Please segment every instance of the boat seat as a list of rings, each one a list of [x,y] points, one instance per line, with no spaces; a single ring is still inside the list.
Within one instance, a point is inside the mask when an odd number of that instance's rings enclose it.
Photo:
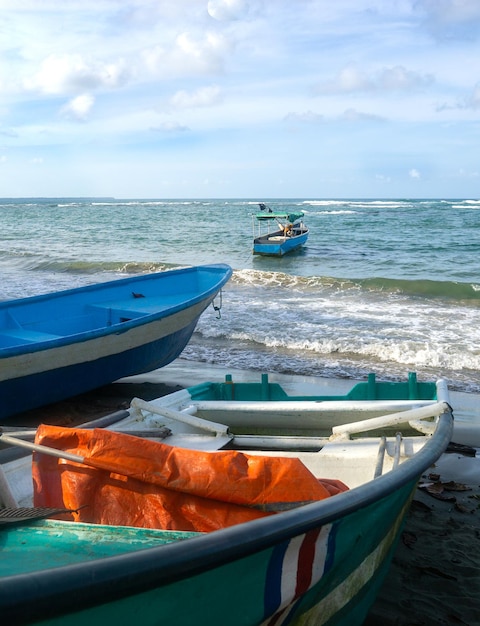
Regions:
[[[42,341],[46,341],[54,339],[58,339],[61,335],[43,332],[24,328],[13,328],[9,329],[2,329],[0,336],[0,343],[3,336],[14,340],[19,339],[21,343],[34,343]]]
[[[185,301],[185,294],[178,294],[178,295],[154,297],[145,297],[126,299],[92,304],[87,307],[90,310],[104,310],[110,312],[113,318],[112,323],[116,320],[125,321],[169,309],[177,303],[179,304]]]

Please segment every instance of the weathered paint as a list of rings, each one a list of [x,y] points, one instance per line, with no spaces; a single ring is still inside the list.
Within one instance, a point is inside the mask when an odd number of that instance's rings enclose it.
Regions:
[[[311,626],[338,624],[352,626],[361,624],[370,605],[364,601],[372,584],[374,592],[380,583],[379,576],[387,571],[415,483],[411,482],[382,499],[319,528],[293,536],[277,545],[230,561],[213,568],[206,568],[180,580],[138,589],[135,583],[135,570],[131,572],[131,591],[120,598],[110,598],[107,592],[102,595],[104,601],[88,608],[82,605],[82,595],[73,593],[68,612],[38,621],[44,626],[103,626],[107,622],[127,625],[139,620],[142,626],[152,626],[162,623],[187,626],[194,621],[197,626],[212,626],[227,623],[231,626],[296,624]],[[33,623],[17,615],[16,624]],[[188,548],[190,541],[198,542],[197,538],[181,541]],[[7,617],[12,616],[4,605],[1,612]],[[160,559],[161,552],[156,551],[153,558]],[[304,546],[307,552],[299,556]],[[279,550],[285,555],[279,560]],[[310,540],[313,531],[316,538]]]

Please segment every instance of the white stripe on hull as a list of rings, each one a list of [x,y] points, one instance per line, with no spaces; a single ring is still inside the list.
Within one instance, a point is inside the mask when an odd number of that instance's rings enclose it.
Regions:
[[[163,318],[123,331],[119,326],[119,331],[106,335],[85,340],[5,358],[0,360],[0,382],[19,378],[74,365],[94,361],[106,357],[111,356],[146,345],[180,331],[198,318],[213,298],[209,297],[193,306]]]

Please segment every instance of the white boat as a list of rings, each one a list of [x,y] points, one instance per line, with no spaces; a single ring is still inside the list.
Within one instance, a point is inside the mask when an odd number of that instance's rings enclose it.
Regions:
[[[344,396],[289,396],[264,375],[260,383],[237,383],[228,375],[224,383],[204,383],[149,402],[134,398],[129,410],[76,429],[41,425],[37,431],[4,429],[0,443],[14,446],[0,452],[0,503],[8,507],[1,549],[8,568],[0,572],[0,609],[6,622],[73,625],[81,621],[100,626],[107,618],[128,625],[141,615],[142,625],[194,623],[207,626],[228,624],[362,624],[386,573],[419,477],[439,458],[451,439],[453,423],[448,391],[444,381],[421,383],[412,374],[406,383],[378,383],[373,376]],[[69,509],[68,521],[25,521],[25,515],[48,515],[54,509]],[[109,537],[109,546],[102,553],[95,547],[99,529]],[[34,504],[42,509],[17,510]],[[242,611],[229,611],[241,601]],[[15,525],[15,510],[23,523]],[[101,524],[113,524],[110,534]],[[159,524],[168,518],[168,528]],[[259,482],[263,489],[251,489]]]

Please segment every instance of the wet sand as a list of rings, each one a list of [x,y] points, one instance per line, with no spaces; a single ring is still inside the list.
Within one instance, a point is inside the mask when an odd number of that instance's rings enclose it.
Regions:
[[[423,476],[412,503],[389,573],[365,622],[366,626],[380,626],[480,625],[480,459],[453,451],[445,456]],[[124,380],[72,399],[19,415],[9,421],[8,425],[33,426],[42,422],[68,426],[74,426],[128,407],[133,396],[149,400],[205,380],[223,380],[226,371],[203,365],[195,366],[180,361],[155,373]],[[256,380],[258,373],[235,372],[235,380],[245,378]],[[272,375],[271,380],[277,380],[287,387],[292,377]],[[322,392],[330,393],[333,381],[321,381],[325,388]],[[351,381],[337,381],[341,387],[351,388]],[[308,379],[297,379],[295,385],[309,384]]]
[[[365,626],[404,626],[461,625],[475,626],[480,624],[480,459],[453,453],[446,455],[422,478],[411,505],[403,532],[387,577],[365,622]]]

